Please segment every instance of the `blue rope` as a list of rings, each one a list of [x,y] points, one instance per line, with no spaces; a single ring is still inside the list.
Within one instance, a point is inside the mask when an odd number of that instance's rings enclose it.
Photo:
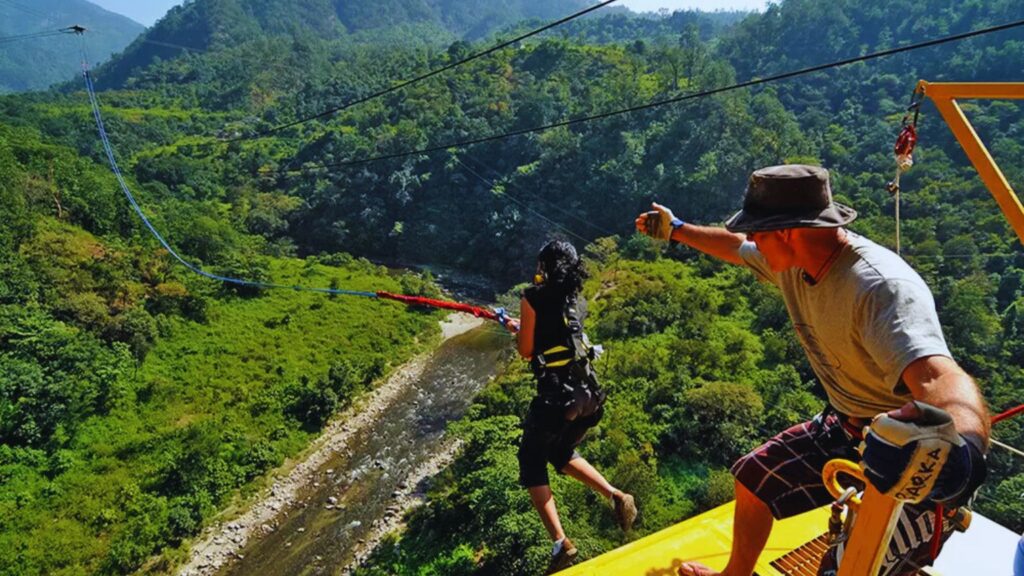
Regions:
[[[158,241],[177,261],[196,274],[213,280],[236,285],[267,289],[289,289],[297,291],[374,298],[378,297],[376,293],[332,288],[314,288],[295,285],[291,286],[287,285],[242,279],[224,276],[208,272],[186,260],[175,251],[146,216],[130,190],[117,163],[102,117],[98,99],[90,73],[83,53],[83,72],[95,122],[109,162],[122,191],[136,213],[151,233]]]

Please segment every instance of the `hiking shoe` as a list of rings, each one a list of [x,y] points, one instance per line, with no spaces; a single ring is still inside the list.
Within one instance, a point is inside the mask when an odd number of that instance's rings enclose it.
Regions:
[[[624,532],[628,532],[631,528],[637,516],[637,509],[633,495],[622,492],[618,492],[612,495],[614,514],[616,522]]]
[[[566,537],[563,542],[562,548],[558,552],[551,557],[546,574],[553,574],[569,567],[574,564],[578,551],[570,539]]]

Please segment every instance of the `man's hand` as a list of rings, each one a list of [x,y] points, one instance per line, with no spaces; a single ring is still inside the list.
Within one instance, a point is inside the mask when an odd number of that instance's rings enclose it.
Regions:
[[[945,411],[921,402],[911,402],[896,410],[876,416],[865,438],[862,466],[869,481],[881,492],[903,502],[918,503],[928,498],[941,502],[949,501],[956,505],[962,504],[961,498],[970,496],[985,477],[985,463],[981,451],[965,440],[955,429],[952,417]]]
[[[637,217],[635,221],[637,230],[641,233],[656,239],[666,241],[670,239],[673,230],[685,224],[681,219],[675,217],[672,211],[668,208],[656,203],[652,203],[653,210],[648,212],[643,213]]]

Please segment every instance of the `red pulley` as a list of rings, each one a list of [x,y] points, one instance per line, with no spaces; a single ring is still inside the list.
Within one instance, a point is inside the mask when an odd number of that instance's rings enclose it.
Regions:
[[[917,135],[915,126],[912,124],[906,124],[903,128],[898,137],[894,148],[894,152],[897,157],[911,155],[913,152],[917,142]]]

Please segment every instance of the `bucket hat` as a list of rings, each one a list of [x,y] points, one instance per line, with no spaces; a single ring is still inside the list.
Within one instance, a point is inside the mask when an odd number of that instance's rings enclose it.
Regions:
[[[752,173],[746,190],[743,208],[724,224],[729,231],[739,233],[777,230],[791,228],[831,228],[845,226],[857,217],[856,211],[850,207],[833,202],[828,171],[822,167],[803,165],[779,165],[760,169]]]

